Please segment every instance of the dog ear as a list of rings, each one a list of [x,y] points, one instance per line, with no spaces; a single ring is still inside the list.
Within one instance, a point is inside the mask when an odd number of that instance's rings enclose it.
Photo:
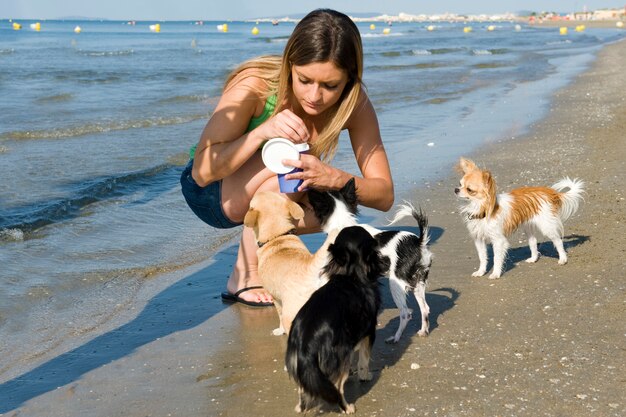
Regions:
[[[249,208],[249,209],[244,218],[244,225],[251,228],[255,227],[257,223],[258,217],[259,212],[253,208]]]
[[[349,256],[344,247],[340,246],[335,243],[331,243],[328,247],[328,253],[330,253],[330,257],[329,261],[323,269],[330,275],[334,274],[342,270],[345,274],[345,267],[349,260]]]
[[[466,174],[477,169],[477,167],[474,162],[470,160],[463,157],[461,157],[458,165],[458,169],[464,174]]]
[[[296,203],[291,200],[287,199],[287,204],[289,212],[293,219],[298,220],[300,220],[304,218],[304,211],[300,205]]]
[[[352,212],[356,212],[358,204],[358,200],[356,186],[356,182],[354,177],[352,177],[346,183],[339,191],[348,205]]]

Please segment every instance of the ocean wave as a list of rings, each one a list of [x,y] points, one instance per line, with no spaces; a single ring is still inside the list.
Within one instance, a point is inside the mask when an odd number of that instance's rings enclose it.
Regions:
[[[432,48],[430,49],[416,49],[412,50],[413,55],[439,55],[457,53],[464,50],[465,49],[459,48]]]
[[[15,51],[15,49],[13,48],[6,48],[4,49],[0,49],[0,56],[13,54]]]
[[[450,63],[434,62],[427,62],[423,63],[406,64],[388,65],[375,65],[367,67],[368,70],[377,71],[398,71],[416,69],[428,69],[445,67],[450,65]]]
[[[572,42],[572,41],[568,39],[564,40],[546,42],[545,45],[553,46],[554,45],[571,44]]]
[[[142,129],[160,126],[183,124],[208,117],[206,114],[197,114],[193,115],[172,117],[159,117],[137,120],[129,120],[89,123],[70,127],[38,130],[14,131],[7,132],[0,134],[0,140],[24,140],[55,139],[77,137],[86,135],[107,133],[112,131],[116,131],[136,129]]]
[[[442,104],[455,99],[457,99],[461,96],[457,96],[455,97],[436,97],[425,100],[425,103],[430,104]]]
[[[76,52],[81,55],[92,57],[111,57],[126,56],[134,54],[134,50],[132,49],[125,50],[109,51],[94,51],[77,49]]]
[[[511,65],[505,62],[490,62],[486,63],[480,63],[472,65],[472,68],[477,69],[493,69],[497,68],[510,67]]]
[[[41,97],[35,100],[38,103],[48,103],[63,102],[72,100],[74,97],[74,95],[70,93],[64,93],[60,94],[56,94],[54,95]]]
[[[211,97],[204,95],[191,94],[189,95],[180,95],[176,96],[168,97],[158,100],[158,103],[164,104],[173,103],[197,102],[209,102],[211,99]]]
[[[29,205],[13,208],[0,217],[0,241],[18,241],[32,238],[34,231],[48,225],[84,215],[84,208],[92,204],[114,198],[119,198],[135,192],[140,189],[145,196],[144,200],[152,198],[168,189],[164,184],[172,182],[179,174],[182,169],[180,165],[175,165],[167,163],[144,170],[116,176],[110,176],[84,181],[80,183],[71,185],[72,195],[65,198],[34,203]]]
[[[107,84],[124,81],[130,77],[130,73],[126,72],[107,72],[89,69],[87,70],[80,70],[58,71],[51,74],[55,81],[71,81],[83,84]]]
[[[391,32],[386,34],[384,33],[366,33],[361,35],[362,38],[375,38],[384,37],[399,36],[403,36],[403,34],[399,32]]]
[[[5,229],[0,229],[0,241],[7,242],[19,242],[24,240],[24,233],[22,229],[16,228],[7,228]]]
[[[388,57],[396,57],[401,56],[405,54],[405,52],[401,51],[386,51],[381,53],[381,56]]]
[[[503,48],[496,48],[492,49],[473,49],[471,52],[472,55],[501,55],[509,53],[509,49]]]

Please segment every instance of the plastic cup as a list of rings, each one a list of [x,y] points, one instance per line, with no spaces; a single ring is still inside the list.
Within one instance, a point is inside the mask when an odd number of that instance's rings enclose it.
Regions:
[[[298,188],[304,181],[300,179],[294,179],[288,180],[284,177],[289,174],[302,171],[303,170],[290,166],[282,165],[282,160],[287,159],[300,159],[300,154],[308,152],[309,148],[309,144],[295,144],[288,140],[283,138],[273,138],[264,145],[262,152],[262,157],[263,161],[268,168],[277,174],[279,184],[279,188],[282,193],[291,193],[298,192]]]

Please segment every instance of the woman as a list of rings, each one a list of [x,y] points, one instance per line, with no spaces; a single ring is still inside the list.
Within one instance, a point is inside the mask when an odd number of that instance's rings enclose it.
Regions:
[[[294,143],[308,143],[312,149],[297,161],[284,161],[285,164],[301,168],[302,172],[287,175],[287,179],[304,179],[300,190],[310,187],[318,189],[339,189],[352,177],[356,178],[357,194],[361,204],[383,211],[389,210],[394,200],[392,179],[387,156],[383,146],[375,111],[362,86],[363,55],[359,31],[350,18],[334,10],[320,9],[310,13],[297,24],[287,43],[283,56],[263,56],[243,63],[228,76],[221,99],[203,131],[190,162],[181,177],[182,190],[188,205],[203,221],[216,228],[234,227],[241,224],[254,193],[265,190],[279,191],[277,177],[263,165],[260,149],[267,140],[277,137],[287,138]],[[271,296],[261,287],[256,271],[256,246],[253,231],[244,227],[238,252],[237,260],[222,298],[257,306],[272,305]],[[343,128],[348,130],[354,154],[362,176],[358,177],[328,165],[337,147],[340,132]],[[305,217],[297,226],[297,233],[302,234],[319,231],[319,224],[308,210]],[[284,195],[306,205],[306,191]]]

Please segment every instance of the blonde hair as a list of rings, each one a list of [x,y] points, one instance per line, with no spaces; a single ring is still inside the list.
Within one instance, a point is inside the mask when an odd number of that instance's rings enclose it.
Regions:
[[[281,56],[275,55],[266,55],[250,59],[241,64],[229,74],[224,84],[224,90],[246,78],[254,76],[263,79],[266,85],[266,88],[256,91],[262,98],[266,98],[275,94],[278,88],[278,85],[282,60]]]
[[[263,56],[246,61],[233,71],[226,80],[226,87],[232,82],[237,82],[249,76],[259,77],[265,81],[267,89],[259,92],[264,98],[277,94],[277,103],[272,116],[283,110],[282,105],[290,97],[292,90],[292,65],[300,66],[321,62],[331,62],[340,69],[346,71],[348,81],[339,100],[332,109],[325,127],[318,134],[318,138],[311,145],[311,153],[326,161],[331,160],[336,152],[340,133],[359,102],[359,96],[362,88],[363,56],[360,33],[352,20],[344,14],[330,9],[317,9],[305,16],[296,26],[286,45],[282,58],[278,56]],[[254,71],[242,72],[247,69],[254,69]]]

